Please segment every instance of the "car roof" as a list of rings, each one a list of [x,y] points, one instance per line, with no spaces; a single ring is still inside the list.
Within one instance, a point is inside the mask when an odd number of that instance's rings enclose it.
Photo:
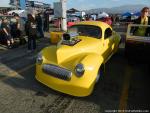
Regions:
[[[21,13],[25,11],[26,10],[12,10],[7,13],[13,13],[13,12],[17,13]]]
[[[102,28],[106,28],[105,29],[109,27],[110,29],[111,27],[111,26],[104,22],[98,21],[82,21],[75,24],[76,25],[92,25],[97,26]]]

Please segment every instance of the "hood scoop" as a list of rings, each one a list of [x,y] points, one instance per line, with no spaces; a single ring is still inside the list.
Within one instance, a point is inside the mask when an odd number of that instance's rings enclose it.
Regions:
[[[81,40],[82,39],[78,39],[79,34],[77,33],[64,33],[63,35],[63,39],[61,43],[61,45],[64,45],[73,46],[80,42]]]

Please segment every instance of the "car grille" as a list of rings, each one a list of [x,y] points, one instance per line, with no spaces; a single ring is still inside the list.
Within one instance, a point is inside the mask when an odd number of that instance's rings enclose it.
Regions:
[[[71,80],[72,72],[68,70],[61,67],[55,66],[57,65],[48,64],[44,64],[42,68],[43,72],[49,75],[63,80],[67,80],[67,81]]]

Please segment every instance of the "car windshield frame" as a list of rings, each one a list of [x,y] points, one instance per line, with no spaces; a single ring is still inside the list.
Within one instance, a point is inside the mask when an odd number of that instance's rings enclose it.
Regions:
[[[93,25],[86,25],[78,24],[80,25],[75,25],[71,26],[68,30],[68,32],[72,32],[71,33],[73,32],[79,34],[79,36],[83,36],[90,37],[98,39],[101,39],[102,37],[102,29],[100,27]],[[76,27],[77,28],[78,26],[78,29],[74,30],[76,31],[70,30]],[[79,28],[80,26],[80,30],[79,32]],[[89,32],[86,31],[89,30]],[[96,30],[95,32],[94,30],[95,30]],[[93,30],[94,32],[93,34]]]

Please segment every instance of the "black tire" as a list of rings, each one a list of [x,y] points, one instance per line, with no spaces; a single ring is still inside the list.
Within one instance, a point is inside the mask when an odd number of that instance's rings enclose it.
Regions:
[[[96,83],[98,83],[101,77],[102,78],[104,76],[104,72],[105,68],[104,67],[106,66],[102,65],[99,69],[98,74],[96,78]]]

